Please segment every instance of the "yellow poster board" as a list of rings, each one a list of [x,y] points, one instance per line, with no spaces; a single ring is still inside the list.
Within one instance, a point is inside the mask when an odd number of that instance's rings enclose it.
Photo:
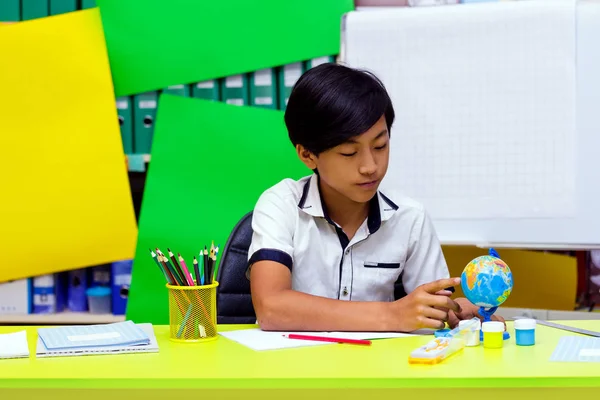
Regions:
[[[0,159],[0,282],[15,279],[100,264],[133,257],[137,235],[137,229],[128,180],[109,65],[100,16],[98,8],[2,26],[0,32],[0,145],[2,152]]]
[[[577,261],[575,257],[565,255],[518,249],[510,249],[498,248],[497,250],[500,256],[508,265],[513,275],[514,284],[513,291],[502,307],[561,310],[572,311],[575,307],[577,292]],[[443,246],[444,255],[450,271],[451,276],[460,276],[466,265],[473,259],[482,255],[487,255],[487,249],[483,249],[472,246]],[[456,297],[464,297],[462,290],[458,285]]]

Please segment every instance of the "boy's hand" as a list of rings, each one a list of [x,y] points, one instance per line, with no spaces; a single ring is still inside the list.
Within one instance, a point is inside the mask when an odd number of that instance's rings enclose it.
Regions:
[[[448,320],[450,312],[460,315],[462,311],[460,304],[450,298],[445,292],[446,288],[456,286],[460,284],[460,278],[450,278],[439,280],[419,286],[412,292],[403,298],[391,303],[392,307],[392,313],[391,318],[393,330],[396,331],[408,332],[424,328],[440,329],[445,327],[445,322]]]
[[[449,325],[451,329],[455,328],[458,324],[460,320],[467,320],[476,317],[480,319],[483,323],[484,318],[479,313],[479,306],[475,305],[465,298],[458,298],[454,301],[459,304],[461,308],[461,312],[456,312],[452,310],[449,311],[448,325]],[[493,321],[499,321],[504,323],[506,328],[505,320],[501,316],[493,315],[491,319]]]

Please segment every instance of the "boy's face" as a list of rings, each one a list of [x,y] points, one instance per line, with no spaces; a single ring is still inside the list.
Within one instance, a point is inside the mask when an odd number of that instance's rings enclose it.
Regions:
[[[376,193],[381,182],[387,171],[389,159],[389,134],[384,116],[382,116],[370,129],[346,142],[315,156],[299,149],[299,154],[303,162],[311,169],[318,169],[323,191],[333,191],[355,202],[362,203],[368,202]]]

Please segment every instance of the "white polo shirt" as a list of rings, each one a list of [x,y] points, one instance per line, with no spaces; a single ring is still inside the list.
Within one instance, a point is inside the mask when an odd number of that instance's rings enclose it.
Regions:
[[[265,191],[260,197],[254,209],[252,223],[253,235],[248,254],[250,268],[256,261],[267,260],[276,261],[288,267],[291,271],[293,290],[334,299],[361,301],[394,301],[394,284],[400,278],[407,294],[422,284],[449,277],[449,272],[437,237],[429,217],[422,206],[415,201],[391,191],[379,192],[371,199],[368,217],[350,241],[340,227],[329,218],[321,200],[317,174],[297,180],[286,179]]]

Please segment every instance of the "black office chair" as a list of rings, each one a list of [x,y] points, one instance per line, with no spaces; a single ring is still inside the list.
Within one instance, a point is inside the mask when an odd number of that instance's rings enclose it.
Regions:
[[[246,276],[248,252],[252,237],[252,211],[242,217],[233,229],[224,247],[217,275],[218,286],[217,291],[217,324],[253,324],[257,321],[251,298],[250,289],[250,283]]]
[[[225,245],[219,267],[217,278],[219,285],[217,289],[217,324],[253,324],[257,321],[251,298],[249,281],[246,276],[248,252],[252,237],[252,211],[242,217],[233,229]],[[394,293],[396,300],[407,295],[402,284],[401,275],[395,284]]]

